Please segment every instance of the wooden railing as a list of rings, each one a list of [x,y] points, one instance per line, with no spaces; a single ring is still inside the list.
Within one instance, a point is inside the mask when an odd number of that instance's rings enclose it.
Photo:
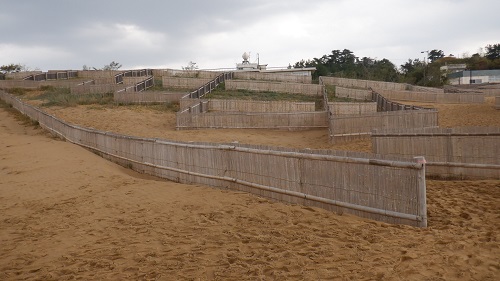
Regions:
[[[200,99],[217,87],[220,84],[225,82],[225,81],[233,78],[233,72],[224,73],[219,75],[214,79],[195,90],[189,93],[182,97],[182,99],[188,98],[191,99]],[[202,106],[202,103],[198,103],[177,113],[179,114],[186,113],[199,113],[206,112],[205,107]]]
[[[117,93],[124,92],[132,91],[135,92],[141,92],[146,90],[154,86],[154,78],[155,77],[151,76],[150,77],[146,79],[131,86],[126,87],[120,90],[116,91]]]
[[[137,77],[148,76],[152,76],[153,71],[150,69],[142,69],[140,70],[131,70],[116,74],[115,77],[115,83],[118,84],[123,84],[124,79],[122,78],[127,77]]]
[[[43,73],[30,75],[24,78],[23,80],[43,81],[48,80],[61,80],[65,79],[76,78],[77,76],[77,71],[58,71],[56,72],[45,72]]]

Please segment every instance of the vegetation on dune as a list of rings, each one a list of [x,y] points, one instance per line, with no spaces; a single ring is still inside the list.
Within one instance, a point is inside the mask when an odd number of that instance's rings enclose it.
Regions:
[[[56,88],[50,87],[37,96],[31,99],[43,100],[42,106],[74,106],[78,105],[103,104],[109,104],[113,102],[113,93],[95,94],[85,94],[79,95],[71,94],[69,88]]]
[[[246,100],[269,101],[280,101],[303,102],[314,102],[318,104],[323,103],[323,95],[315,96],[300,94],[286,93],[261,91],[239,90],[226,90],[224,83],[221,83],[210,93],[204,96],[205,99],[227,99]],[[359,102],[359,101],[347,98],[337,98],[335,95],[335,86],[326,86],[328,97],[330,102]]]
[[[209,99],[228,99],[249,100],[272,101],[278,101],[276,100],[285,101],[308,102],[314,102],[323,98],[319,96],[312,96],[301,94],[282,93],[262,91],[238,90],[226,90],[224,83],[221,83],[210,93],[204,96],[204,98]]]
[[[5,90],[9,93],[23,98],[29,100],[36,100],[41,101],[40,105],[47,107],[53,106],[70,107],[81,105],[96,105],[100,107],[113,107],[117,106],[138,107],[148,107],[149,109],[164,112],[177,112],[179,109],[179,102],[168,102],[155,104],[141,105],[127,105],[115,102],[113,98],[113,93],[93,94],[71,94],[69,88],[58,88],[51,86],[42,86],[37,89],[23,88],[12,88]],[[1,107],[8,107],[9,105],[5,104]]]
[[[0,99],[0,107],[8,112],[13,115],[16,120],[20,121],[22,125],[32,126],[35,128],[39,128],[39,122],[35,120],[33,120],[26,115],[23,114],[19,111],[13,108],[12,104],[10,104]]]

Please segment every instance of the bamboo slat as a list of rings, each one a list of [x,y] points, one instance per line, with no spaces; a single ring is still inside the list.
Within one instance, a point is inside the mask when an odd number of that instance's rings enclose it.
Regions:
[[[336,86],[335,89],[335,96],[338,98],[348,98],[358,100],[363,100],[367,101],[371,100],[372,96],[372,91],[367,89],[359,89]]]
[[[372,148],[374,153],[395,156],[406,157],[410,155],[424,155],[428,163],[427,171],[429,176],[433,176],[457,178],[487,178],[500,179],[500,128],[470,127],[468,128],[434,128],[407,130],[403,129],[399,130],[379,131],[373,132],[372,137]]]

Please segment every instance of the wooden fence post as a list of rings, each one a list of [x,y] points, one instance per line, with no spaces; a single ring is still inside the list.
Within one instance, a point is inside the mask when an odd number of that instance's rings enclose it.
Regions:
[[[420,227],[427,227],[427,217],[426,196],[426,192],[425,169],[425,164],[426,162],[424,157],[422,156],[417,156],[419,157],[414,157],[414,161],[417,163],[422,164],[422,169],[418,172],[417,185],[417,189],[418,198],[417,196],[418,206],[418,215],[421,219],[418,223],[419,228]]]

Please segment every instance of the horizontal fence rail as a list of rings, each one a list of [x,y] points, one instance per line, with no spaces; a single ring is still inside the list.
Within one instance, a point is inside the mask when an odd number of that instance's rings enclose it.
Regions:
[[[278,148],[274,149],[256,146],[231,144],[189,143],[135,137],[100,131],[69,124],[34,107],[5,92],[0,91],[0,97],[22,113],[39,122],[40,126],[69,141],[95,151],[105,158],[144,173],[183,183],[195,183],[252,193],[275,200],[324,208],[331,211],[350,213],[359,216],[391,223],[405,224],[423,227],[427,226],[425,175],[424,158],[405,161],[350,157],[344,152],[318,151],[298,150]]]
[[[379,112],[371,114],[355,115],[347,115],[333,116],[330,120],[330,127],[331,133],[330,138],[330,142],[335,143],[339,143],[359,139],[368,138],[374,129],[407,128],[438,127],[438,114],[437,110],[405,110],[403,111]]]
[[[372,135],[372,148],[374,153],[395,156],[405,157],[416,154],[425,156],[428,165],[427,172],[428,176],[448,178],[459,178],[500,179],[500,128],[476,127],[464,127],[462,128],[432,128],[389,130],[373,130]]]

